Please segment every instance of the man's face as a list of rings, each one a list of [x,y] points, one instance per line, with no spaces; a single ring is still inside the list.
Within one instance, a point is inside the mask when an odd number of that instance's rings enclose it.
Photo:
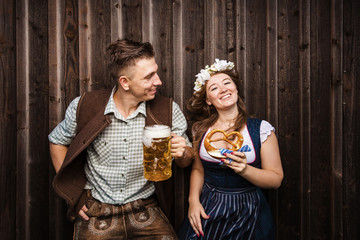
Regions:
[[[158,67],[156,63],[155,58],[144,58],[137,61],[135,65],[130,70],[131,72],[129,80],[129,92],[136,98],[140,101],[147,101],[153,99],[157,90],[157,87],[163,85],[157,73]]]

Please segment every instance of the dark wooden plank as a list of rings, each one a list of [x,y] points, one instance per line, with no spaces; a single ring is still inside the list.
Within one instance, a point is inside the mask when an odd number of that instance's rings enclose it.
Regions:
[[[17,24],[17,69],[19,69],[17,77],[17,88],[18,92],[17,99],[18,118],[17,153],[17,219],[17,238],[22,239],[30,238],[39,239],[49,235],[48,221],[45,221],[45,228],[43,221],[34,221],[34,219],[47,219],[49,215],[48,205],[49,173],[48,152],[48,146],[46,136],[48,132],[48,61],[47,53],[48,39],[47,11],[42,11],[47,8],[47,1],[25,1],[23,2],[17,2],[17,19],[19,20]],[[42,228],[42,232],[37,230]]]
[[[173,24],[172,3],[168,0],[159,0],[152,2],[151,6],[146,5],[146,7],[150,10],[152,14],[147,18],[144,17],[145,22],[151,23],[151,26],[148,26],[149,31],[150,31],[148,36],[143,35],[144,41],[150,41],[154,48],[156,61],[158,65],[158,75],[162,81],[162,85],[159,91],[162,95],[166,96],[173,97],[173,88],[174,84],[173,77],[173,33]],[[145,23],[143,24],[146,29]]]
[[[278,65],[278,43],[277,39],[278,35],[277,22],[278,7],[277,2],[273,1],[267,1],[266,12],[266,54],[266,82],[267,94],[266,119],[276,128],[276,134],[279,129],[278,124],[279,113],[278,110],[278,73],[277,69]],[[278,197],[278,190],[274,191],[267,191],[269,203],[273,214],[274,221],[276,226],[279,226],[279,210],[281,206],[278,205],[279,200]]]
[[[311,143],[310,139],[311,133],[311,123],[310,118],[311,114],[310,97],[310,72],[311,68],[310,55],[310,28],[311,24],[310,4],[310,0],[299,1],[299,69],[300,108],[300,124],[301,136],[299,144],[300,144],[300,159],[301,163],[300,174],[300,227],[300,235],[302,239],[310,239],[311,224],[310,217],[311,182],[310,169],[311,163]]]
[[[64,63],[67,61],[64,61],[64,46],[63,35],[62,33],[64,28],[65,2],[59,3],[55,1],[51,1],[49,4],[49,14],[48,18],[50,26],[48,30],[49,44],[48,54],[49,58],[49,81],[48,85],[49,91],[49,130],[51,131],[62,119],[64,115],[66,101],[65,101],[63,89],[64,73]]]
[[[111,42],[122,38],[123,34],[123,23],[122,19],[123,13],[123,7],[121,3],[121,0],[111,0],[111,6],[110,4],[111,14]]]
[[[181,1],[174,1],[172,8],[172,41],[173,49],[172,47],[173,54],[172,59],[173,67],[172,65],[173,70],[173,74],[172,78],[173,84],[173,95],[174,99],[179,105],[182,110],[186,109],[185,108],[185,92],[191,92],[191,88],[187,90],[185,86],[191,86],[186,84],[187,82],[191,82],[192,75],[183,69],[183,56],[184,52],[183,45],[183,8],[182,10],[183,5]]]
[[[142,0],[121,0],[122,8],[122,22],[123,20],[122,29],[122,37],[131,39],[137,41],[142,41]]]
[[[91,28],[92,28],[91,18],[92,12],[91,4],[86,0],[78,0],[78,9],[79,7],[78,16],[78,20],[79,24],[78,26],[79,44],[78,48],[79,48],[78,62],[79,66],[79,88],[80,94],[87,91],[90,91],[92,88],[91,67],[92,69],[91,62],[91,56],[93,52],[91,48],[92,34]],[[64,17],[63,15],[59,17]]]
[[[17,92],[17,98],[16,102],[17,106],[17,143],[16,141],[17,156],[12,160],[16,162],[16,208],[16,237],[19,239],[26,239],[27,232],[30,216],[26,212],[26,202],[27,196],[26,187],[28,175],[26,169],[26,163],[28,151],[28,143],[27,139],[29,126],[27,113],[28,103],[27,97],[29,93],[27,91],[26,87],[28,79],[28,70],[27,66],[29,59],[27,52],[27,47],[26,42],[28,39],[27,34],[28,30],[27,29],[28,23],[26,18],[27,14],[25,6],[25,0],[16,2],[16,66],[17,72],[16,76]],[[23,217],[17,217],[21,215]]]
[[[27,138],[29,146],[28,153],[26,157],[28,178],[26,180],[26,189],[27,193],[26,200],[26,212],[29,216],[28,228],[26,232],[26,237],[30,239],[40,239],[49,236],[49,225],[48,221],[34,221],[34,219],[47,219],[49,215],[48,203],[49,199],[48,191],[49,187],[49,180],[48,142],[46,137],[48,133],[48,126],[49,122],[48,111],[48,101],[49,97],[48,90],[48,84],[49,78],[48,71],[48,12],[42,9],[48,9],[48,1],[45,0],[28,1],[28,17],[29,43],[28,47],[29,55],[29,62],[28,95],[28,109],[29,129]],[[20,213],[17,217],[23,217]],[[42,231],[37,230],[42,228]]]
[[[330,149],[331,145],[330,139],[331,127],[330,121],[331,115],[330,95],[331,73],[331,26],[331,5],[326,1],[311,1],[311,35],[310,50],[311,54],[310,58],[311,66],[310,100],[311,112],[311,163],[310,170],[311,178],[310,219],[311,223],[310,236],[311,239],[330,239],[332,232],[328,230],[331,228],[331,209],[330,205],[331,201],[331,187],[330,183],[331,179],[331,153]]]
[[[15,5],[15,1],[6,1],[0,4],[0,78],[0,152],[0,192],[2,193],[0,199],[0,239],[15,239],[16,233],[16,190],[16,126],[17,128],[16,119],[16,54],[15,50],[16,44],[16,21],[15,17],[16,10]]]
[[[65,0],[64,24],[64,28],[62,32],[63,36],[62,40],[64,45],[63,47],[64,51],[64,81],[62,82],[63,88],[63,93],[65,100],[63,107],[65,109],[75,97],[79,95],[79,59],[78,36],[78,5],[76,0]]]
[[[65,69],[63,65],[67,62],[64,60],[64,48],[63,33],[65,21],[64,20],[66,16],[65,6],[66,2],[64,1],[49,1],[48,22],[50,27],[48,29],[49,45],[48,49],[49,63],[49,81],[48,86],[49,94],[49,98],[48,102],[49,106],[49,132],[63,119],[66,105],[65,96],[64,92],[62,91],[63,87]],[[49,165],[49,201],[49,239],[59,240],[64,239],[71,239],[73,231],[73,224],[66,220],[66,203],[54,191],[52,187],[52,182],[54,178],[55,172],[50,158],[48,159]]]
[[[247,19],[246,14],[247,10],[246,9],[246,1],[237,0],[235,10],[236,8],[236,25],[235,23],[236,28],[234,29],[235,33],[236,41],[236,67],[239,72],[240,83],[243,89],[239,89],[239,94],[242,98],[245,103],[246,99],[246,85],[247,73],[246,62],[247,64],[246,57],[247,53],[246,52],[246,23]]]
[[[223,60],[227,60],[235,62],[236,58],[236,36],[235,32],[236,26],[236,1],[231,0],[223,1],[205,1],[205,20],[204,24],[205,44],[205,60],[208,64],[212,64],[216,58]]]
[[[264,119],[266,118],[266,45],[266,5],[262,0],[246,1],[247,18],[246,31],[246,62],[247,60],[246,69],[246,98],[245,100],[248,112],[252,116]]]
[[[278,61],[278,57],[277,26],[277,17],[278,11],[276,2],[268,1],[266,8],[266,58],[266,75],[267,97],[267,102],[266,117],[277,129],[278,123],[278,76],[277,65]]]
[[[301,187],[301,148],[299,144],[301,137],[300,121],[301,117],[299,110],[301,104],[299,88],[301,81],[299,78],[299,54],[298,50],[299,40],[299,32],[297,28],[293,27],[299,25],[299,6],[297,1],[278,1],[278,31],[277,35],[278,45],[278,109],[278,124],[279,128],[277,133],[285,178],[279,191],[279,206],[282,206],[278,214],[279,219],[278,224],[278,233],[279,239],[299,239],[300,235],[300,222],[301,218],[300,211],[301,203],[299,190]]]
[[[208,1],[204,1],[204,10],[203,8],[204,13],[203,28],[204,28],[203,32],[204,38],[204,57],[205,65],[211,65],[214,61],[216,48],[215,45],[214,37],[218,32],[218,22],[215,18],[215,14],[217,3],[219,1],[210,0]]]
[[[214,62],[215,58],[230,60],[228,59],[227,50],[228,41],[234,41],[234,37],[228,39],[227,36],[228,33],[227,28],[228,26],[227,17],[230,17],[231,26],[233,27],[233,22],[234,18],[230,16],[227,16],[227,1],[220,1],[213,0],[209,1],[204,1],[204,20],[204,31],[205,47],[206,51],[204,53],[206,64],[210,65]],[[233,8],[228,10],[231,14],[235,9]]]
[[[89,45],[89,49],[84,49],[82,50],[91,52],[91,56],[86,56],[90,59],[82,60],[84,62],[89,62],[90,82],[89,90],[108,88],[115,86],[115,84],[112,80],[106,69],[105,58],[105,51],[107,46],[111,41],[111,28],[110,1],[104,1],[99,0],[95,1],[88,1],[89,6],[88,7],[90,11],[90,33],[91,39]]]
[[[210,51],[210,49],[204,49],[204,7],[203,2],[199,1],[193,1],[187,0],[181,2],[182,8],[182,45],[181,45],[183,53],[182,58],[182,66],[184,73],[183,77],[184,79],[184,98],[185,100],[189,99],[192,94],[195,80],[195,75],[199,73],[200,69],[204,68],[209,63],[204,59],[204,55],[205,51]]]
[[[343,154],[342,159],[344,179],[343,184],[344,190],[343,194],[344,196],[343,209],[344,219],[343,223],[344,227],[344,239],[358,239],[360,236],[360,229],[357,223],[360,222],[360,209],[359,205],[360,193],[360,169],[359,164],[360,154],[360,150],[359,146],[360,142],[360,80],[359,82],[360,74],[360,27],[360,2],[355,0],[342,2],[344,11],[343,16],[343,71],[342,75],[343,85],[343,98],[342,102],[343,106]]]
[[[342,53],[342,37],[343,15],[343,10],[342,1],[337,0],[332,1],[331,12],[331,81],[331,103],[332,107],[331,112],[331,160],[332,174],[331,185],[332,189],[331,194],[331,239],[342,239],[343,235],[343,216],[342,212],[343,200],[343,168],[342,155],[343,149],[339,147],[343,145],[343,134],[338,134],[343,132],[342,109],[343,111],[342,96],[342,67],[341,63]]]
[[[225,13],[225,21],[223,21],[227,24],[224,26],[225,32],[224,36],[225,38],[223,42],[221,40],[221,44],[225,46],[225,51],[223,52],[227,55],[225,57],[229,60],[233,61],[233,63],[236,59],[236,35],[235,31],[236,27],[236,1],[232,0],[227,0],[224,5]],[[218,35],[222,36],[222,33]],[[221,56],[219,53],[219,57]]]

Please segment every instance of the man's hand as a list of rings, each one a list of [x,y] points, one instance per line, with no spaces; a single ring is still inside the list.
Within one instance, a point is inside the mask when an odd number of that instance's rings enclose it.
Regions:
[[[85,221],[88,221],[89,219],[89,218],[86,214],[87,210],[88,212],[88,207],[87,209],[86,205],[82,205],[84,206],[79,210],[79,213],[78,213],[81,218]]]
[[[180,167],[183,168],[188,166],[192,163],[193,153],[193,148],[188,146],[186,146],[186,141],[184,137],[179,136],[175,133],[171,133],[172,138],[171,139],[171,154],[175,159],[176,164]]]
[[[171,153],[172,157],[176,158],[180,158],[184,156],[185,149],[186,145],[186,141],[185,138],[181,137],[174,133],[171,133]]]

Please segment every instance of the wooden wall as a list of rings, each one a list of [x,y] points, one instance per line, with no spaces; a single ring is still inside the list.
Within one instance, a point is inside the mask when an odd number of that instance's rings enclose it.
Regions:
[[[360,4],[357,0],[140,0],[3,0],[0,3],[0,227],[0,239],[72,239],[72,225],[65,220],[65,204],[54,193],[51,186],[54,173],[49,156],[47,135],[63,117],[65,109],[72,99],[85,91],[113,86],[104,66],[104,49],[111,41],[125,37],[142,41],[150,41],[155,47],[160,76],[163,82],[161,93],[173,97],[183,109],[192,92],[194,77],[206,64],[211,64],[216,58],[233,60],[239,70],[243,88],[239,91],[244,97],[249,113],[271,122],[276,127],[285,176],[281,189],[269,192],[269,198],[277,225],[278,239],[360,239],[359,185],[360,135],[360,58]],[[177,225],[186,211],[186,183],[188,175],[179,170],[175,175],[178,188],[174,194],[181,200],[177,204]]]

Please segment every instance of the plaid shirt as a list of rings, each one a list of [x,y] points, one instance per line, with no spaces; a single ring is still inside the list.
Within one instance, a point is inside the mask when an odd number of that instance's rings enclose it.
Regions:
[[[87,178],[86,189],[91,189],[93,197],[104,203],[113,204],[124,204],[139,199],[146,198],[154,194],[154,184],[143,177],[143,158],[142,135],[145,124],[146,110],[146,102],[142,102],[134,112],[126,119],[120,114],[115,105],[113,98],[114,89],[105,110],[104,115],[109,113],[112,123],[100,133],[94,141],[87,147],[87,162],[85,165],[85,173]],[[49,135],[49,141],[55,144],[62,145],[69,145],[74,137],[76,132],[76,111],[80,97],[76,97],[70,104],[66,111],[65,118]],[[173,101],[173,109],[172,132],[186,139],[187,145],[191,145],[185,133],[187,126],[186,120],[178,105]]]

